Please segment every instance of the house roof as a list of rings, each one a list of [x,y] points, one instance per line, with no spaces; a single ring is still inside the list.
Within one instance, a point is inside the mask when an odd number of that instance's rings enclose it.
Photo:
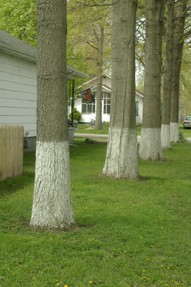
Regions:
[[[92,82],[96,81],[97,77],[95,77],[91,79],[86,82],[83,83],[83,86],[87,86],[91,85]],[[106,74],[102,75],[103,80],[104,78],[108,78],[111,79],[111,76],[110,76]]]
[[[136,90],[136,94],[142,98],[144,98],[144,96],[140,91]]]
[[[0,52],[21,58],[26,60],[32,62],[36,63],[37,59],[37,49],[24,42],[17,38],[1,30],[0,31]],[[86,78],[88,75],[68,65],[67,66],[67,75],[69,79],[82,78]]]
[[[102,86],[102,92],[107,92],[111,93],[111,88],[104,84]],[[93,92],[97,90],[97,86],[93,85],[95,86],[91,86],[90,88],[92,91]]]
[[[1,30],[0,31],[0,51],[4,52],[4,53],[23,58],[29,61],[36,62],[36,48],[35,48],[20,40],[16,38]]]
[[[78,88],[89,88],[93,91],[91,92],[95,92],[97,88],[96,81],[97,77],[95,77],[91,79],[84,83],[83,84],[83,85]],[[105,92],[110,92],[111,94],[111,84],[109,86],[107,81],[107,84],[106,84],[102,82],[102,91]],[[143,99],[144,97],[142,93],[136,89],[136,96],[137,96]],[[106,74],[102,75],[103,79],[109,79],[111,83],[111,76]]]

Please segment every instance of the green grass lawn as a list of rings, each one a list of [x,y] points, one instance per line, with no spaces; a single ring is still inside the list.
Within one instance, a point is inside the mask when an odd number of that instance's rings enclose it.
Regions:
[[[98,134],[108,134],[109,123],[105,123],[107,124],[104,124],[102,129],[100,130],[95,130],[94,128],[87,124],[79,124],[76,131],[78,133],[83,133]]]
[[[106,123],[102,126],[104,127],[100,130],[95,130],[94,128],[87,124],[79,124],[77,129],[76,132],[78,133],[82,133],[99,134],[108,134],[109,127],[109,123]],[[140,134],[141,132],[141,125],[139,124],[138,123],[136,128],[137,130],[137,134]]]
[[[79,124],[77,129],[76,131],[77,133],[81,133],[100,134],[108,134],[109,123],[105,123],[107,124],[103,125],[103,129],[99,130],[95,130],[94,128],[90,127],[90,125],[86,124]],[[179,127],[180,132],[184,137],[185,138],[191,138],[191,129],[184,129],[181,123]],[[138,136],[139,135],[141,134],[141,124],[137,124],[136,128]]]
[[[184,129],[181,124],[179,127],[180,132],[183,134],[184,138],[191,138],[191,129],[190,128],[186,128]]]
[[[71,182],[73,205],[77,227],[73,232],[32,231],[29,227],[29,223],[31,212],[34,176],[34,153],[24,154],[24,172],[23,176],[0,182],[0,286],[5,287],[50,287],[54,286],[87,287],[91,286],[122,287],[167,286],[172,287],[178,286],[187,287],[191,286],[191,170],[191,143],[186,143],[173,145],[171,150],[165,152],[166,160],[154,162],[140,162],[140,172],[142,179],[138,181],[115,180],[102,176],[102,171],[106,149],[106,144],[85,144],[83,140],[77,140],[74,146],[70,146],[71,156]]]

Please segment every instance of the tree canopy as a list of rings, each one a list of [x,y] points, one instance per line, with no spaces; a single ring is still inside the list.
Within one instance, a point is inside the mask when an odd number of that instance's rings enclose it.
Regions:
[[[67,26],[67,62],[77,68],[86,72],[91,76],[96,75],[96,63],[99,58],[98,55],[98,40],[101,30],[104,29],[103,58],[103,72],[111,72],[111,44],[112,0],[78,0],[80,1],[70,0],[66,2],[68,7]],[[5,31],[34,46],[37,44],[36,27],[36,0],[8,0],[10,1],[0,0],[0,29]],[[185,43],[184,48],[180,81],[180,102],[181,114],[187,114],[190,110],[189,105],[190,83],[189,79],[190,55],[190,45],[191,41],[190,32],[191,34],[190,13],[191,1],[187,0],[187,8],[185,12],[186,18],[184,34]],[[138,3],[136,33],[136,51],[137,77],[137,85],[143,92],[144,62],[145,32],[145,1],[139,0]],[[182,1],[175,1],[176,5],[180,5]],[[140,74],[140,67],[142,72]]]
[[[34,46],[36,45],[37,34],[36,31],[36,1],[34,0],[18,0],[20,1],[10,0],[11,1],[0,0],[0,29],[5,31]]]
[[[99,62],[101,57],[103,58],[103,71],[107,70],[108,66],[110,67],[111,63],[110,57],[111,57],[111,1],[102,1],[104,0],[94,1],[90,0],[84,1],[78,1],[70,0],[68,3],[68,42],[67,42],[70,53],[68,53],[68,63],[73,64],[76,59],[84,66],[86,65],[86,69],[91,77],[92,76],[97,74],[97,66],[101,64]],[[100,50],[100,41],[103,41],[103,50]]]

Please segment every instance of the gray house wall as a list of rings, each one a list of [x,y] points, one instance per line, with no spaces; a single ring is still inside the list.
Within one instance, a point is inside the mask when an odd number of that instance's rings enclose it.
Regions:
[[[37,96],[36,57],[36,48],[32,47],[31,46],[1,30],[0,31],[0,125],[20,125],[24,126],[25,142],[25,146],[29,149],[34,149],[36,142],[36,110]],[[86,77],[87,75],[70,66],[67,66],[67,79],[74,79],[80,77]]]
[[[23,59],[20,59],[13,56],[1,53],[0,56],[0,124],[20,125],[18,124],[23,125],[27,134],[31,137],[36,136],[36,76],[36,67],[35,63],[29,62]]]

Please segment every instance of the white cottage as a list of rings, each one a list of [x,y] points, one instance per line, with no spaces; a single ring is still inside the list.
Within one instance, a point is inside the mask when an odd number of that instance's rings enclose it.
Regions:
[[[20,125],[24,126],[25,135],[28,139],[29,148],[34,147],[36,136],[36,113],[37,91],[36,66],[36,48],[33,47],[1,30],[0,31],[0,125]],[[67,65],[67,75],[68,79],[74,79],[78,77],[85,77],[87,75]]]
[[[84,123],[89,123],[92,121],[90,120],[95,120],[96,112],[95,114],[96,108],[96,94],[97,82],[96,84],[97,79],[96,77],[86,82],[85,82],[81,88],[82,91],[90,88],[95,98],[95,102],[91,103],[86,103],[86,101],[81,97],[77,97],[75,101],[75,107],[82,115],[81,122]],[[111,77],[107,75],[103,75],[102,80],[102,121],[105,122],[109,122],[110,120],[110,107],[111,101],[110,103],[111,97]],[[140,92],[136,91],[135,97],[136,105],[136,122],[138,123],[142,123],[143,107],[143,96]]]

